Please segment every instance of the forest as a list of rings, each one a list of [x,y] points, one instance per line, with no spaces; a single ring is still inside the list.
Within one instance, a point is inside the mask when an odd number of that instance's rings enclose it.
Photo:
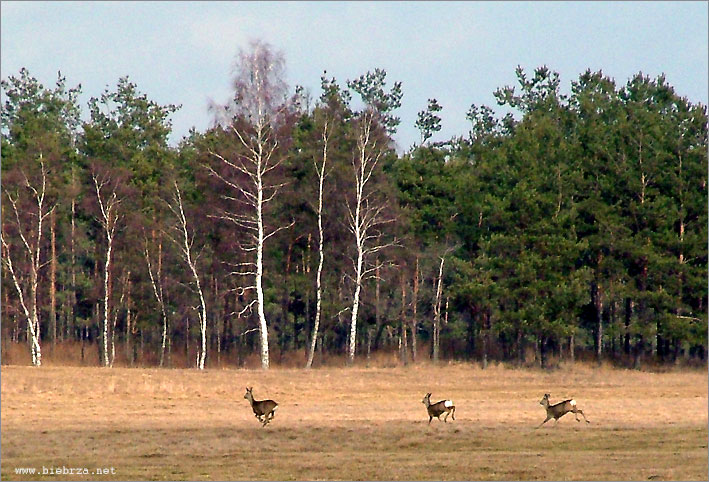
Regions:
[[[441,104],[433,97],[417,116],[421,142],[397,152],[394,140],[406,87],[377,68],[345,82],[323,74],[319,93],[285,84],[285,57],[261,41],[238,54],[228,101],[209,106],[215,123],[202,133],[195,129],[172,146],[170,117],[180,105],[158,105],[125,76],[88,103],[85,116],[78,101],[82,86],[69,86],[60,73],[54,86],[45,87],[25,69],[2,80],[2,348],[4,364],[12,347],[22,346],[35,367],[61,349],[87,364],[168,367],[269,366],[287,363],[308,368],[331,362],[353,365],[381,353],[394,356],[397,362],[468,360],[483,367],[498,362],[547,368],[580,359],[640,368],[650,364],[705,364],[707,341],[707,107],[679,95],[662,75],[654,78],[639,72],[622,85],[600,71],[585,71],[565,89],[558,73],[545,66],[510,73],[515,82],[493,92],[499,106],[470,105],[470,131],[445,141],[431,142],[441,127]]]

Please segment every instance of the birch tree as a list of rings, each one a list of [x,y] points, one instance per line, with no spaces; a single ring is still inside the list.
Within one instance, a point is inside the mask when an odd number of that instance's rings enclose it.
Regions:
[[[9,284],[8,288],[17,292],[18,313],[27,319],[27,338],[32,356],[33,365],[40,366],[42,357],[40,325],[41,309],[37,298],[43,292],[49,292],[49,332],[52,336],[52,342],[56,343],[56,282],[58,269],[56,227],[61,224],[63,214],[55,200],[63,188],[61,176],[64,164],[75,156],[74,141],[80,118],[80,111],[77,101],[81,87],[67,88],[65,77],[58,73],[55,86],[51,89],[44,86],[23,67],[17,75],[0,80],[3,101],[0,105],[0,123],[2,151],[2,190],[4,203],[2,213],[2,239],[4,274]],[[44,221],[50,216],[49,258],[43,261]],[[41,272],[46,263],[50,263],[49,278],[45,280]]]
[[[23,170],[19,170],[21,189],[4,189],[6,198],[10,205],[13,221],[8,220],[8,228],[15,231],[21,242],[18,248],[21,254],[13,252],[4,223],[1,238],[3,251],[2,262],[10,274],[17,293],[20,305],[27,321],[30,348],[33,366],[41,366],[41,352],[38,298],[38,288],[40,280],[40,270],[43,265],[41,258],[41,249],[44,220],[53,212],[54,206],[48,208],[47,193],[47,172],[40,153],[40,178],[32,183]],[[24,274],[18,270],[13,259],[21,256],[24,260],[27,268]],[[31,222],[23,219],[25,209],[31,209]]]
[[[318,202],[316,211],[317,215],[318,233],[318,265],[316,273],[316,308],[314,324],[307,357],[306,368],[311,368],[313,362],[319,327],[321,314],[322,290],[322,283],[321,279],[324,260],[323,208],[323,198],[324,182],[326,174],[328,150],[328,144],[332,131],[332,120],[326,117],[323,125],[321,134],[322,146],[322,159],[319,163],[315,157],[313,160],[314,167],[318,178]]]
[[[117,226],[120,219],[119,206],[122,200],[117,195],[117,184],[109,174],[99,175],[95,171],[92,175],[99,211],[98,222],[102,226],[106,239],[106,248],[103,277],[103,291],[104,295],[103,302],[102,335],[102,347],[103,365],[107,367],[111,365],[108,348],[110,305],[111,283],[111,262]]]
[[[158,246],[158,258],[157,265],[154,269],[151,260],[148,240],[145,236],[143,252],[146,262],[153,293],[160,309],[162,324],[161,346],[160,353],[160,359],[159,363],[160,367],[164,366],[164,356],[167,343],[168,329],[168,320],[162,280],[162,242]]]
[[[316,307],[315,318],[308,353],[306,368],[311,368],[313,362],[317,339],[319,332],[322,310],[322,273],[324,261],[324,237],[323,220],[325,179],[330,168],[328,157],[330,150],[330,142],[337,128],[340,133],[350,98],[347,92],[341,90],[334,78],[330,80],[323,76],[321,82],[323,93],[320,99],[322,103],[314,113],[315,121],[320,125],[319,140],[321,148],[319,155],[313,156],[313,166],[316,172],[318,183],[316,212],[318,229],[318,266],[316,272]]]
[[[439,358],[440,334],[441,313],[442,293],[443,271],[445,260],[445,256],[440,257],[440,263],[438,272],[438,276],[434,279],[435,285],[435,299],[433,307],[434,314],[433,327],[433,335],[432,358],[434,362],[438,362]]]
[[[366,264],[369,256],[395,244],[384,240],[382,226],[392,221],[385,216],[386,202],[381,199],[375,182],[377,169],[382,159],[389,151],[389,138],[387,132],[394,132],[400,120],[389,113],[400,106],[401,92],[401,84],[397,82],[389,93],[384,91],[386,72],[377,68],[374,73],[368,73],[353,81],[348,81],[348,86],[360,95],[366,107],[354,117],[353,126],[356,147],[352,157],[354,201],[347,201],[348,227],[354,238],[356,252],[353,260],[353,270],[354,293],[352,298],[351,319],[348,340],[348,363],[353,364],[355,356],[357,323],[363,279],[377,268]]]
[[[234,96],[232,102],[218,109],[227,130],[235,136],[239,150],[233,155],[224,155],[212,150],[211,155],[223,164],[221,172],[208,165],[210,172],[229,186],[235,194],[226,198],[236,202],[239,208],[227,211],[217,216],[246,231],[250,240],[241,249],[255,255],[253,261],[236,264],[238,269],[231,274],[253,278],[253,285],[242,287],[242,291],[255,290],[257,296],[246,306],[245,311],[257,307],[261,364],[263,369],[268,369],[270,364],[268,332],[268,325],[264,309],[264,246],[266,241],[280,231],[289,227],[294,223],[268,228],[266,221],[266,207],[277,195],[283,184],[273,180],[274,172],[284,160],[279,154],[279,129],[286,119],[288,104],[286,100],[287,87],[284,81],[284,58],[280,52],[276,52],[266,43],[256,41],[251,44],[248,51],[238,53],[233,82]]]
[[[205,299],[200,279],[197,268],[196,259],[193,253],[194,233],[190,234],[187,223],[181,193],[177,181],[175,181],[172,202],[167,204],[169,208],[177,218],[177,224],[174,229],[178,233],[178,237],[173,239],[180,251],[181,256],[189,267],[194,286],[194,290],[199,298],[198,314],[200,330],[200,346],[197,357],[197,367],[203,371],[207,352],[207,311]],[[161,301],[161,306],[164,310],[164,305]]]

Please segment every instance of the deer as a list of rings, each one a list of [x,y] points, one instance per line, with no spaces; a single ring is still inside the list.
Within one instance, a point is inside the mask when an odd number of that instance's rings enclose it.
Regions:
[[[587,423],[591,423],[586,419],[585,415],[581,409],[577,407],[577,402],[573,399],[568,399],[553,405],[549,403],[550,394],[546,393],[539,403],[546,409],[546,418],[537,428],[539,428],[552,418],[554,418],[555,422],[554,427],[558,423],[558,419],[570,412],[574,413],[577,422],[581,422],[578,416],[579,412]]]
[[[429,417],[429,426],[434,416],[440,421],[440,416],[445,413],[446,414],[443,420],[446,424],[449,415],[451,415],[453,420],[455,420],[455,406],[451,400],[442,400],[433,404],[430,401],[431,393],[427,393],[421,402],[426,406]]]
[[[264,427],[274,418],[275,412],[279,405],[273,400],[255,400],[252,392],[253,388],[246,387],[246,392],[244,396],[250,403],[256,418],[262,423],[262,427]]]

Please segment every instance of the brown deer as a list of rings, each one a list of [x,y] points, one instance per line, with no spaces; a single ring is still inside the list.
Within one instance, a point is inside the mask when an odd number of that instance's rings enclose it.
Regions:
[[[578,417],[579,412],[587,423],[591,423],[586,418],[582,410],[577,407],[577,403],[574,399],[570,399],[551,405],[549,401],[550,396],[547,392],[539,403],[546,408],[546,418],[537,428],[541,427],[541,426],[552,418],[555,418],[555,427],[558,422],[558,419],[565,415],[566,413],[573,412],[575,415],[577,423],[581,421]]]
[[[431,422],[433,417],[436,417],[440,422],[440,416],[444,413],[446,414],[443,421],[447,423],[448,416],[451,415],[453,420],[455,420],[455,406],[451,400],[444,400],[431,404],[430,399],[431,393],[427,393],[421,402],[426,406],[429,417],[429,425]]]
[[[254,387],[247,387],[244,397],[246,399],[250,402],[251,406],[256,418],[262,423],[262,426],[265,426],[274,418],[275,412],[279,405],[273,400],[263,400],[259,401],[254,399],[252,391]]]

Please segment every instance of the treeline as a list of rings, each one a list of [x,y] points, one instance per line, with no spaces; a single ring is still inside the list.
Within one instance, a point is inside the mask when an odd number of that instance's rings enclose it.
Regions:
[[[177,146],[169,146],[170,117],[180,106],[157,104],[126,78],[88,103],[88,119],[80,118],[79,87],[69,88],[63,76],[47,89],[25,70],[2,81],[2,347],[6,355],[11,343],[25,343],[35,365],[41,365],[44,347],[64,344],[78,350],[98,350],[99,363],[175,365],[177,357],[189,366],[241,365],[257,353],[262,367],[293,352],[308,367],[336,354],[351,362],[379,351],[397,352],[403,363],[424,359],[499,360],[548,366],[583,355],[638,367],[645,361],[706,360],[707,334],[707,109],[677,94],[664,78],[637,74],[623,86],[599,72],[586,71],[562,95],[558,74],[542,66],[529,75],[517,68],[517,85],[496,90],[497,103],[513,113],[500,117],[488,106],[470,106],[470,132],[442,143],[429,141],[441,127],[439,102],[432,98],[417,120],[422,142],[398,156],[392,138],[401,120],[395,114],[404,96],[401,83],[387,84],[386,72],[378,69],[342,84],[324,74],[318,95],[284,84],[284,57],[258,41],[238,55],[231,100],[211,107],[216,123],[204,132],[191,131]]]

